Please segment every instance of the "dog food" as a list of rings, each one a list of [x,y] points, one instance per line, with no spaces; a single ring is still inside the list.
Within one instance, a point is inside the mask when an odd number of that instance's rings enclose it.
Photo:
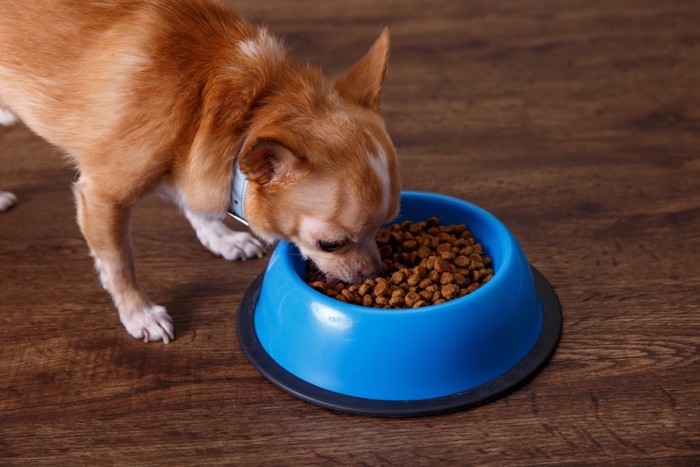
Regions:
[[[407,221],[389,226],[378,233],[377,241],[386,272],[378,277],[366,280],[360,284],[330,283],[319,279],[319,271],[310,266],[306,279],[311,287],[340,301],[369,307],[393,309],[402,308],[414,308],[443,303],[463,296],[474,291],[494,277],[490,258],[485,256],[481,244],[477,243],[464,224],[442,226],[438,217],[431,217],[427,221],[415,222]]]

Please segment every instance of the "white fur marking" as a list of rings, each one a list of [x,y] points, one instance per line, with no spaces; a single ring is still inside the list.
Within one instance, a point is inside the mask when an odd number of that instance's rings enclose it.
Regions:
[[[284,46],[282,44],[278,39],[268,33],[266,29],[260,29],[257,37],[253,39],[246,39],[239,44],[239,49],[243,55],[251,59],[258,59],[270,56],[274,58],[280,59],[284,58],[285,54]]]
[[[377,154],[367,154],[370,165],[378,178],[382,187],[382,204],[384,216],[388,215],[389,205],[390,205],[391,187],[387,157],[385,152],[378,144],[377,146],[379,149]]]
[[[17,197],[12,193],[8,192],[0,191],[0,212],[6,211],[16,203]]]
[[[8,126],[12,125],[18,121],[18,118],[11,112],[7,110],[0,108],[0,125],[7,126]]]
[[[244,260],[252,258],[259,258],[264,255],[264,251],[262,243],[248,232],[236,232],[229,229],[222,221],[215,219],[184,209],[185,215],[195,230],[197,236],[201,243],[208,249],[215,254],[223,257],[228,260]]]

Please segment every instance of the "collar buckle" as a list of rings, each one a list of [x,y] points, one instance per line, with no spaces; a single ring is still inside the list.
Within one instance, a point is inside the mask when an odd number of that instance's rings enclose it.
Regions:
[[[245,175],[240,171],[239,162],[239,157],[236,157],[234,161],[234,165],[229,209],[228,214],[235,219],[247,226],[249,225],[245,215],[244,206],[245,199],[248,187],[248,181]]]

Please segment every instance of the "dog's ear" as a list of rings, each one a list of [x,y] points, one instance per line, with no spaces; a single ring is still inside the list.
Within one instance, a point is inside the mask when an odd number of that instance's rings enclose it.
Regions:
[[[239,167],[242,173],[246,176],[248,180],[263,185],[275,181],[290,181],[306,173],[304,161],[295,154],[289,149],[277,141],[264,139],[256,142],[246,151],[240,156]]]
[[[350,101],[375,111],[379,109],[379,99],[381,88],[386,72],[388,62],[390,38],[388,28],[385,28],[368,52],[350,68],[347,74],[336,81],[335,87],[341,96]]]

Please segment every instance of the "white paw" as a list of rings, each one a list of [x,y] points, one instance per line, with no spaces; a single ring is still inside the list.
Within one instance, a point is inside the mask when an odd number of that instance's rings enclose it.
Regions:
[[[18,118],[12,113],[4,109],[0,108],[0,125],[9,126],[17,122]]]
[[[223,235],[212,235],[205,238],[199,237],[202,244],[214,253],[228,260],[244,260],[252,258],[261,258],[264,254],[264,249],[262,243],[248,232],[240,232],[230,231]]]
[[[197,236],[201,243],[212,252],[229,260],[244,260],[252,258],[261,258],[264,254],[264,247],[261,241],[248,232],[241,232],[233,231],[226,226],[223,222],[217,219],[212,219],[186,210],[185,214],[188,219],[194,228]]]
[[[171,318],[165,308],[157,305],[151,304],[152,305],[127,313],[120,312],[120,318],[122,323],[130,335],[137,339],[141,339],[145,342],[153,342],[162,341],[166,344],[174,339],[174,326]]]
[[[8,192],[0,191],[0,212],[6,211],[16,203],[17,197],[12,193]]]

